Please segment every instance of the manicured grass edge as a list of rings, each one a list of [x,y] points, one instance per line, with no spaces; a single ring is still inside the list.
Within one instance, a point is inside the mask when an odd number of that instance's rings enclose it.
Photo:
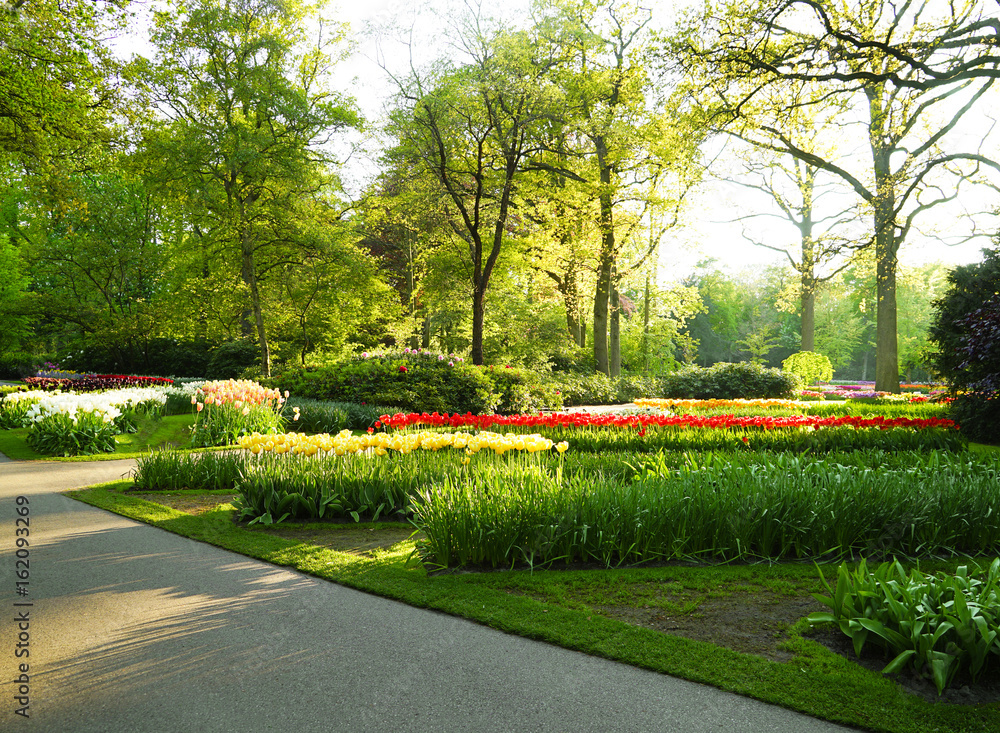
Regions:
[[[139,450],[128,450],[129,443],[140,437],[134,434],[116,437],[121,439],[115,452],[111,453],[86,455],[68,457],[39,454],[26,444],[27,428],[0,430],[0,452],[12,460],[74,462],[99,461],[140,458],[159,448],[160,444],[181,437],[189,438],[185,431],[193,421],[193,417],[189,415],[169,415],[157,420],[143,437],[150,445]],[[196,452],[226,450],[227,447],[198,448],[190,447],[171,448],[180,452]]]
[[[1000,722],[1000,704],[980,706],[933,705],[902,691],[895,683],[831,653],[818,643],[794,634],[786,646],[795,656],[789,663],[779,663],[705,643],[672,636],[580,610],[563,608],[531,598],[477,585],[471,575],[427,576],[422,568],[405,565],[412,543],[402,543],[370,560],[238,527],[227,507],[195,517],[121,492],[132,483],[124,480],[66,493],[79,501],[215,546],[417,607],[438,610],[514,634],[735,692],[834,722],[877,731],[908,733],[915,731],[994,731]]]

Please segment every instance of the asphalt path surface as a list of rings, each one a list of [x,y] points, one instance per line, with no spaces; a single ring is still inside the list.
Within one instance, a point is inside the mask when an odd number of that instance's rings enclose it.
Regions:
[[[851,730],[731,693],[503,633],[465,620],[379,598],[180,537],[71,500],[59,492],[126,476],[132,461],[80,463],[4,461],[0,462],[0,603],[4,606],[0,628],[0,731],[43,731],[47,733],[129,732],[376,731],[558,731],[608,733],[618,731],[820,733]],[[17,530],[28,540],[28,583],[17,586]]]

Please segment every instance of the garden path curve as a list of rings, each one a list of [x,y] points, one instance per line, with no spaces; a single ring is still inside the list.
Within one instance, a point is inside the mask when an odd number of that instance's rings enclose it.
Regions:
[[[163,733],[233,731],[379,731],[562,731],[611,733],[615,731],[822,733],[848,729],[722,691],[495,631],[468,621],[382,599],[177,536],[71,500],[58,492],[124,476],[132,461],[76,463],[5,461],[0,464],[0,602],[4,606],[0,628],[0,731]],[[27,496],[30,513],[30,586],[26,597],[15,595],[15,500]],[[27,663],[28,720],[17,717],[18,664]],[[27,612],[28,657],[14,658],[19,632],[14,614]]]

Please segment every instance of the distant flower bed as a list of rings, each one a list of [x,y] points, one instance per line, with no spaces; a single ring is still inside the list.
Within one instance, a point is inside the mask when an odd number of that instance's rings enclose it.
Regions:
[[[68,378],[42,377],[28,377],[23,380],[26,385],[32,389],[48,391],[63,390],[72,390],[78,392],[93,392],[114,389],[121,389],[133,387],[141,387],[164,386],[173,384],[173,380],[166,378],[129,375],[106,375],[89,374],[75,376]]]
[[[717,409],[744,408],[801,407],[799,401],[783,399],[686,399],[664,398],[637,398],[633,403],[640,407],[646,407],[664,410],[689,409]]]

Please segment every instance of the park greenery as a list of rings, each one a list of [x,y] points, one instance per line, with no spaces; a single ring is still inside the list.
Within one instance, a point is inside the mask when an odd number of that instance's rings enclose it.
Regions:
[[[213,543],[351,585],[588,651],[726,687],[847,724],[878,730],[996,730],[997,706],[928,705],[893,686],[894,679],[928,680],[938,697],[961,685],[976,687],[999,667],[1000,459],[985,443],[1000,444],[1000,259],[997,236],[974,265],[903,267],[897,256],[909,237],[968,191],[996,184],[989,140],[962,125],[994,98],[996,21],[987,3],[713,2],[664,22],[629,0],[536,0],[518,22],[466,5],[443,22],[451,42],[427,63],[385,70],[395,91],[383,121],[365,120],[335,73],[349,48],[350,30],[304,0],[175,0],[153,9],[149,57],[119,58],[101,40],[136,21],[126,0],[89,3],[20,0],[0,9],[0,156],[0,377],[20,381],[0,388],[0,451],[15,459],[140,455],[130,480],[81,494],[85,500]],[[679,662],[671,640],[604,644],[604,633],[632,639],[595,586],[622,573],[638,598],[676,569],[727,588],[773,572],[811,593],[819,606],[782,627],[784,660],[763,664],[752,654],[685,647]],[[787,254],[788,265],[738,274],[705,260],[689,273],[663,273],[662,247],[696,216],[688,202],[703,183],[721,174],[768,196],[797,234],[747,239]],[[809,640],[809,626],[848,636],[855,655],[878,646],[889,682]],[[361,527],[393,538],[366,554],[322,550],[318,539]],[[359,192],[341,184],[350,159],[377,137],[376,171]],[[215,497],[206,517],[189,517],[128,495]],[[977,233],[991,221],[988,210],[964,214],[961,225]],[[871,150],[859,159],[842,138],[853,127]],[[564,631],[583,617],[599,634],[586,641]],[[311,539],[290,544],[277,533],[303,527]],[[558,611],[544,622],[537,603]]]
[[[993,139],[967,121],[991,105],[996,62],[988,52],[989,4],[894,6],[863,0],[840,4],[714,2],[700,10],[649,10],[629,0],[538,0],[519,19],[494,18],[484,6],[451,6],[437,30],[451,41],[425,59],[428,40],[409,34],[414,61],[401,71],[386,60],[384,72],[392,92],[382,119],[365,119],[338,75],[354,35],[321,4],[296,0],[177,0],[139,16],[128,2],[10,2],[1,15],[3,86],[0,133],[0,372],[24,377],[46,359],[79,371],[219,378],[269,376],[293,367],[326,366],[378,349],[419,349],[458,355],[473,363],[579,376],[651,377],[691,364],[746,361],[776,367],[798,351],[825,355],[840,379],[875,380],[878,391],[897,392],[900,383],[942,376],[929,333],[934,303],[947,289],[948,266],[904,266],[897,257],[909,237],[934,232],[937,212],[994,182]],[[769,196],[780,216],[763,237],[748,230],[746,241],[787,254],[787,265],[739,274],[706,260],[690,272],[671,271],[668,245],[701,216],[688,204],[706,182],[724,177]],[[988,233],[990,201],[979,195],[947,232]],[[128,58],[106,41],[130,33],[148,35],[149,51]],[[369,173],[361,186],[341,185],[353,162],[367,156]],[[860,153],[842,140],[853,127],[872,145]]]

